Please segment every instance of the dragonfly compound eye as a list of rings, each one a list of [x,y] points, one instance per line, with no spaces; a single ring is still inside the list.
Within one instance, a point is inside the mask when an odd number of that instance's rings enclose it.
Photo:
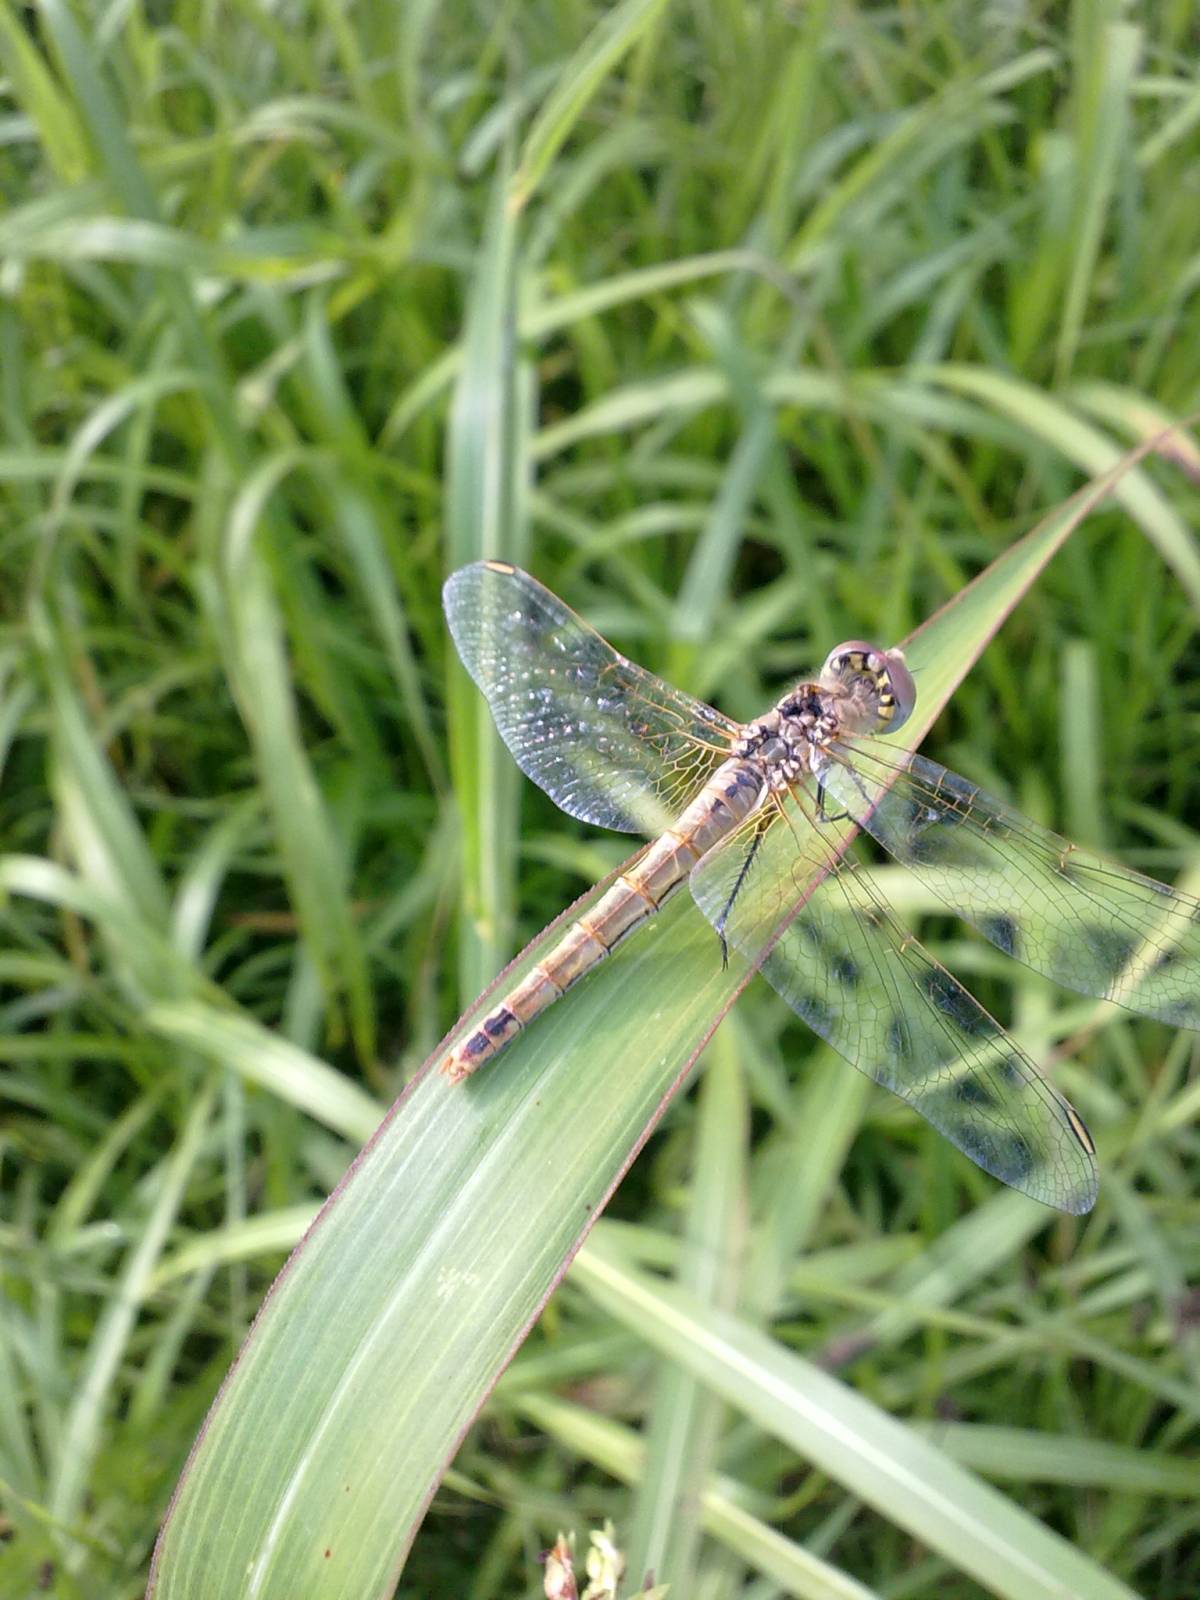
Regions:
[[[841,644],[831,651],[821,671],[819,680],[822,686],[840,691],[843,698],[842,719],[851,732],[882,733],[896,730],[908,719],[915,705],[916,687],[901,650],[883,651],[865,641],[854,640]]]

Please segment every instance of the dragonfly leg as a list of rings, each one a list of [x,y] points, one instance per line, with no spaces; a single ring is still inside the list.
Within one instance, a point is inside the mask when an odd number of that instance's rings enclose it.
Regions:
[[[728,946],[724,930],[736,899],[744,884],[765,831],[765,821],[759,821],[755,828],[745,856],[727,900],[714,925],[720,942],[723,968],[728,966]]]
[[[833,823],[850,820],[862,827],[862,818],[845,809],[836,814],[830,814],[825,811],[825,802],[826,788],[823,773],[817,770],[817,805],[818,821],[822,823]],[[851,765],[838,763],[841,768],[861,797],[865,813],[869,815],[872,811],[874,804],[859,775]]]
[[[823,779],[819,778],[817,788],[817,813],[818,821],[823,824],[834,823],[850,819],[850,813],[844,810],[835,814],[827,812],[825,808],[825,798],[826,792]]]

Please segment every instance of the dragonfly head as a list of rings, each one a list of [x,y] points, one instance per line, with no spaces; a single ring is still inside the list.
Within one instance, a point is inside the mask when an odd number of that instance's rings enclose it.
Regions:
[[[827,657],[818,679],[821,688],[836,698],[839,720],[846,731],[859,734],[893,732],[908,719],[916,703],[916,687],[901,650],[882,651],[867,642],[855,640],[838,645]]]

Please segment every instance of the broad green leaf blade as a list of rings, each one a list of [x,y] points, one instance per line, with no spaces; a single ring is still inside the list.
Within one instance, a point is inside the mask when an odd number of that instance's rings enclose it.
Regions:
[[[388,1594],[422,1515],[465,1430],[745,977],[722,965],[711,930],[685,894],[681,895],[515,1042],[507,1054],[463,1087],[449,1086],[430,1062],[393,1109],[279,1277],[212,1411],[176,1493],[157,1551],[153,1592],[161,1600],[303,1594],[307,1599]],[[992,634],[1080,519],[1109,489],[1102,479],[1002,556],[915,635],[908,652],[924,697],[909,727],[916,743]],[[509,971],[513,978],[538,961],[561,931],[562,919],[535,940]],[[484,996],[462,1020],[453,1038],[471,1028],[487,1006]]]
[[[1064,1596],[1087,1595],[1090,1600],[1135,1600],[1132,1592],[1056,1534],[836,1378],[735,1317],[698,1302],[683,1291],[629,1271],[591,1247],[578,1260],[573,1275],[606,1309],[711,1387],[745,1416],[790,1446],[857,1496],[1005,1600],[1064,1600]]]
[[[455,1446],[719,1013],[740,982],[732,969],[723,972],[711,933],[684,897],[676,897],[641,941],[629,942],[579,990],[583,1005],[561,1004],[514,1045],[499,1068],[458,1089],[428,1068],[395,1108],[279,1279],[213,1411],[181,1485],[158,1552],[156,1596],[223,1596],[384,1594]],[[543,934],[515,969],[527,967],[550,940]]]

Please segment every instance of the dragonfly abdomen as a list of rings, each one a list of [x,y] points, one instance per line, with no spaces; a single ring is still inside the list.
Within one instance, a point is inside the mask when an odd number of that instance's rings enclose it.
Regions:
[[[461,1081],[505,1048],[525,1026],[609,955],[617,944],[648,919],[685,880],[698,859],[749,816],[762,797],[764,781],[752,762],[728,761],[717,772],[675,825],[663,833],[628,871],[620,876],[586,915],[574,922],[554,949],[520,981],[442,1061],[440,1070],[454,1081]]]

